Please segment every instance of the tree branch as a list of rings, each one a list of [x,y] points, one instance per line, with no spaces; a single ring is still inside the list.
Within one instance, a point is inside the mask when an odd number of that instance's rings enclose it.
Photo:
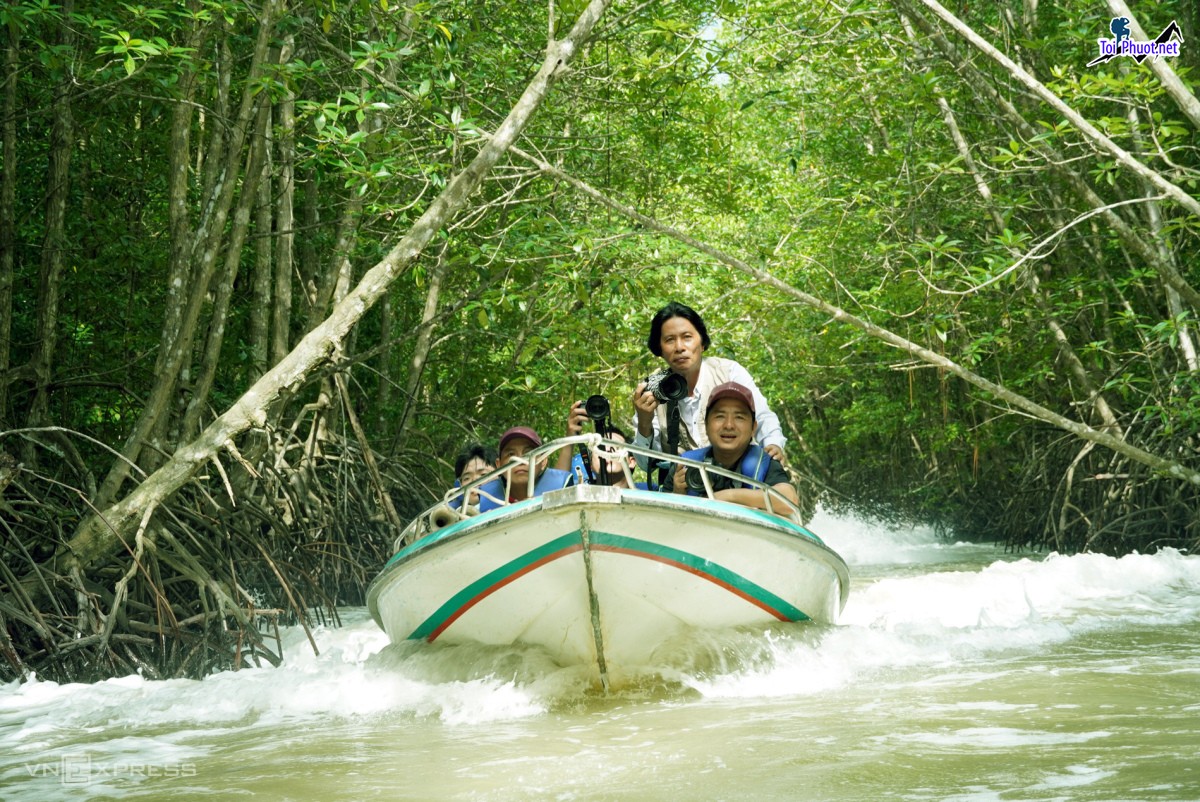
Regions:
[[[934,0],[920,0],[924,5],[983,53],[1006,69],[1014,77],[1066,118],[1078,130],[1102,148],[1114,156],[1116,160],[1147,181],[1196,216],[1200,217],[1200,202],[1144,164],[1107,137],[1034,77],[981,37],[961,20]]]
[[[417,256],[448,220],[462,209],[488,173],[522,131],[547,95],[556,75],[588,38],[612,0],[591,0],[565,39],[548,43],[542,65],[495,134],[465,169],[456,175],[385,258],[371,268],[322,323],[311,330],[292,351],[258,380],[224,413],[191,442],[179,448],[166,463],[129,494],[109,508],[84,520],[70,541],[52,557],[52,568],[62,574],[84,567],[113,552],[134,527],[142,512],[173,494],[235,436],[252,427],[265,425],[268,406],[283,392],[298,387],[308,374],[338,350],[353,327],[387,290],[390,284]],[[31,576],[21,581],[32,597],[46,592]]]
[[[609,197],[582,181],[515,147],[509,147],[511,152],[537,165],[544,174],[568,184],[585,196],[649,229],[665,235],[798,300],[810,307],[829,315],[835,320],[852,326],[871,336],[945,370],[1040,420],[1051,424],[1087,441],[1095,442],[1174,478],[1200,485],[1200,472],[1174,461],[1154,455],[1112,434],[1069,419],[975,373],[939,354],[792,286],[768,273],[635,210]]]

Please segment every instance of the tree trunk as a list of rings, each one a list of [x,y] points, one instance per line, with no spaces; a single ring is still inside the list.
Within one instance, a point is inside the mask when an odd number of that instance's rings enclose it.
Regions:
[[[190,186],[191,132],[195,96],[200,82],[195,71],[188,71],[181,80],[182,99],[173,106],[171,126],[169,192],[169,224],[171,239],[171,253],[163,321],[155,367],[156,377],[166,370],[174,339],[182,329],[182,321],[192,282],[193,252],[189,191]],[[219,161],[225,121],[227,116],[231,58],[223,38],[218,45],[220,56],[214,66],[218,76],[217,83],[216,111],[210,122],[212,128],[207,147],[200,147],[196,159],[197,173],[207,175]],[[208,26],[198,20],[189,46],[199,49],[207,38]],[[209,189],[209,181],[215,182],[215,176],[205,180],[204,187]]]
[[[285,391],[295,391],[313,369],[327,361],[362,316],[378,301],[398,275],[410,265],[447,221],[462,209],[496,163],[518,137],[547,94],[557,73],[568,63],[591,32],[611,0],[591,0],[566,39],[548,42],[546,57],[533,79],[494,135],[482,147],[470,164],[453,178],[385,258],[369,270],[326,320],[309,332],[286,357],[268,371],[194,441],[177,449],[163,465],[118,503],[82,521],[71,540],[52,558],[52,569],[61,576],[86,567],[117,550],[143,517],[196,474],[202,466],[218,457],[221,450],[230,447],[233,438],[252,427],[265,425],[267,407]],[[22,579],[22,590],[39,599],[47,590],[37,574]]]
[[[934,0],[919,0],[977,49],[1007,70],[1009,74],[1067,119],[1080,132],[1102,150],[1114,157],[1116,161],[1152,185],[1157,191],[1166,195],[1194,215],[1200,217],[1200,201],[1190,195],[1155,171],[1145,165],[1106,136],[1030,74],[998,50],[957,17]]]
[[[1148,65],[1162,84],[1167,93],[1191,122],[1195,130],[1200,130],[1200,101],[1177,75],[1171,66],[1169,58],[1155,57],[1147,60]],[[1136,40],[1145,41],[1149,38],[1124,0],[1108,0],[1108,6],[1114,17],[1126,17],[1130,22],[1130,30]]]
[[[270,344],[270,318],[272,306],[273,234],[272,186],[270,180],[271,166],[269,161],[263,166],[266,173],[259,182],[255,222],[255,266],[251,283],[252,301],[249,312],[247,341],[250,363],[247,373],[250,383],[257,381],[267,369]],[[271,128],[268,123],[266,131],[269,137]],[[270,152],[270,143],[268,139],[268,155]]]
[[[1179,293],[1172,286],[1163,283],[1169,318],[1175,321],[1180,356],[1189,371],[1198,371],[1200,365],[1191,329],[1185,316]],[[1152,240],[1161,260],[1170,264],[1177,270],[1178,264],[1172,251],[1167,245],[1167,238],[1163,230],[1164,224],[1158,201],[1150,200],[1144,205],[1146,220],[1152,234]],[[1127,115],[1131,126],[1132,140],[1139,155],[1144,152],[1144,142],[1141,136],[1139,126],[1139,111],[1131,106]],[[1152,190],[1143,181],[1144,191],[1147,195],[1153,195]]]
[[[296,252],[297,260],[293,274],[299,282],[305,308],[310,311],[316,303],[321,270],[321,259],[314,246],[314,242],[321,224],[320,189],[318,175],[311,166],[307,171],[303,184],[302,205],[302,228],[305,233],[299,240]],[[310,330],[306,324],[304,332]]]
[[[270,183],[266,175],[267,133],[271,109],[265,104],[260,108],[243,181],[225,255],[225,268],[216,288],[202,359],[186,410],[181,428],[183,440],[192,439],[197,432],[200,415],[206,405],[220,360],[229,306],[242,256],[242,249],[248,232],[251,213],[258,198],[257,189],[259,183]]]
[[[56,88],[50,137],[45,208],[45,227],[40,265],[35,349],[31,361],[34,389],[28,420],[29,427],[39,427],[48,422],[48,397],[58,333],[58,315],[64,257],[66,208],[69,195],[70,163],[73,146],[73,122],[71,104],[72,78],[65,73]],[[74,38],[70,16],[73,12],[73,0],[63,2],[63,20],[60,32],[60,43],[67,53],[72,49]]]
[[[348,276],[351,268],[349,257],[355,242],[362,204],[361,196],[352,192],[350,198],[346,200],[339,218],[336,238],[332,254],[323,264],[316,281],[313,303],[309,310],[308,321],[305,331],[311,331],[326,317],[332,304],[336,304],[337,288],[343,276]]]
[[[309,311],[309,330],[315,329],[329,312],[330,307],[339,305],[349,290],[353,269],[350,255],[356,241],[363,203],[361,194],[352,191],[342,210],[338,226],[338,233],[333,255],[322,272],[314,306]],[[331,413],[333,409],[334,385],[330,378],[326,377],[320,383],[316,405],[318,410],[312,440],[319,443],[327,439]],[[345,345],[340,343],[332,355],[338,359],[344,358]]]
[[[1051,331],[1057,348],[1072,374],[1088,395],[1087,401],[1094,409],[1106,429],[1118,436],[1123,437],[1123,432],[1107,401],[1077,355],[1062,325],[1054,314],[1047,295],[1034,271],[1026,268],[1025,277],[1029,282],[1034,300],[1047,326]],[[958,126],[956,118],[947,101],[935,88],[938,103],[951,136],[967,170],[971,175],[978,191],[988,209],[997,235],[1003,234],[1005,228],[1002,216],[995,206],[990,188],[982,174],[978,169],[966,140]],[[1018,258],[1020,254],[1009,248],[1010,257]]]
[[[393,402],[393,388],[395,380],[393,368],[395,361],[392,355],[393,342],[392,335],[396,323],[395,308],[392,298],[392,293],[388,293],[380,300],[380,346],[376,364],[378,382],[374,406],[375,420],[375,429],[383,440],[391,439],[394,430],[392,423],[391,406]]]
[[[278,106],[278,158],[279,168],[276,192],[278,198],[276,226],[277,238],[272,317],[270,364],[274,365],[290,351],[290,325],[292,310],[292,277],[294,266],[295,223],[294,219],[295,175],[295,137],[294,96],[289,88]],[[283,65],[290,60],[294,48],[292,36],[286,38],[280,61]]]
[[[397,448],[401,447],[406,437],[407,425],[417,404],[417,399],[424,368],[427,362],[431,348],[441,287],[447,271],[447,262],[444,249],[431,271],[426,299],[409,369],[408,377],[404,389],[404,407],[395,429],[395,437],[398,443]]]
[[[164,332],[161,357],[156,368],[155,382],[122,453],[123,458],[115,461],[99,492],[97,507],[102,507],[115,496],[129,473],[130,465],[139,461],[145,447],[155,443],[166,429],[173,395],[189,361],[200,315],[221,253],[226,224],[238,183],[243,148],[259,97],[257,79],[261,74],[266,59],[279,0],[264,0],[258,37],[243,91],[237,117],[232,122],[228,141],[222,148],[224,155],[220,168],[208,167],[218,176],[192,241],[192,278],[176,333]],[[166,452],[165,444],[157,444],[159,453]]]
[[[1072,162],[1041,138],[1037,129],[1027,121],[1013,105],[998,93],[968,60],[964,59],[938,29],[911,6],[908,0],[892,0],[897,6],[946,57],[972,89],[999,109],[1029,145],[1043,156],[1050,170],[1066,184],[1082,203],[1091,209],[1099,211],[1126,247],[1158,272],[1164,283],[1176,290],[1184,301],[1195,310],[1200,311],[1200,294],[1171,264],[1163,262],[1154,248],[1149,244],[1089,186],[1080,175],[1068,167]]]
[[[18,27],[11,23],[6,28],[6,35],[3,101],[2,150],[0,161],[0,428],[8,428],[5,424],[9,419],[7,415],[12,326],[12,298],[15,262],[15,192],[17,179],[16,132],[16,106],[20,40]]]

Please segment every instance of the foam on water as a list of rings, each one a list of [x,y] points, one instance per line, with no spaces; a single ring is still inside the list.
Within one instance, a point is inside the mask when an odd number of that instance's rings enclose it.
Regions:
[[[968,559],[973,555],[995,552],[995,547],[958,541],[948,542],[938,537],[933,528],[921,525],[894,526],[877,521],[832,514],[819,508],[807,527],[834,549],[853,567],[871,566],[926,565]]]
[[[1135,554],[1117,558],[1096,554],[1015,558],[991,546],[940,542],[930,529],[896,531],[874,524],[819,514],[810,527],[848,560],[853,589],[838,626],[822,630],[812,628],[765,639],[771,658],[726,659],[727,672],[702,671],[682,675],[683,681],[706,697],[742,698],[817,694],[867,680],[880,684],[899,671],[905,684],[984,682],[1006,672],[1006,659],[1036,653],[1040,649],[1108,628],[1172,626],[1200,619],[1200,559],[1169,549],[1152,556]],[[991,563],[970,571],[938,569],[941,564],[959,564],[967,552],[976,558],[991,551]],[[871,572],[894,551],[899,565],[918,563],[923,572]],[[725,649],[735,651],[740,647],[731,639]],[[1128,670],[1128,666],[1113,666],[1110,671]]]
[[[869,679],[881,684],[900,673],[903,683],[980,682],[1006,671],[1006,660],[1119,623],[1163,626],[1200,617],[1200,559],[1173,551],[1116,558],[1088,555],[1012,559],[993,549],[996,558],[976,570],[939,570],[984,547],[943,543],[929,530],[898,531],[822,514],[811,527],[850,561],[855,585],[838,627],[782,626],[766,630],[703,634],[663,649],[664,662],[654,692],[687,699],[762,698],[818,694]],[[85,744],[113,756],[151,755],[157,761],[181,760],[200,752],[220,730],[277,729],[282,724],[396,715],[438,720],[452,726],[525,719],[590,694],[584,672],[556,666],[542,654],[518,649],[429,648],[410,644],[392,646],[363,610],[348,610],[343,628],[314,630],[321,654],[313,653],[302,630],[287,633],[284,665],[220,673],[201,680],[151,681],[135,676],[91,684],[63,684],[33,680],[0,686],[0,781],[20,774],[23,757]],[[895,563],[924,566],[921,572],[870,571],[890,557]]]

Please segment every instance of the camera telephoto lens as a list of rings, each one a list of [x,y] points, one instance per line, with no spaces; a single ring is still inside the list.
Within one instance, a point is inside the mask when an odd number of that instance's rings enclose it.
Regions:
[[[610,407],[609,402],[605,396],[601,395],[591,395],[585,402],[585,411],[589,419],[596,421],[604,420],[610,416]]]
[[[670,401],[679,401],[686,397],[688,393],[687,382],[683,377],[665,369],[646,377],[646,389],[650,390],[659,403],[666,403]]]
[[[686,481],[687,489],[691,491],[701,492],[705,492],[705,488],[700,469],[692,467],[686,469]]]

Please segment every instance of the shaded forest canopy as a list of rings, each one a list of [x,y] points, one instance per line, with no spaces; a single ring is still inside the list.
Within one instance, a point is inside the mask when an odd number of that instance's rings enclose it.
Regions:
[[[0,676],[189,675],[276,657],[274,628],[359,604],[399,525],[440,495],[459,446],[521,423],[558,435],[571,401],[602,392],[624,411],[634,384],[657,366],[644,346],[650,315],[667,300],[683,300],[704,314],[716,354],[745,364],[782,418],[791,462],[822,503],[935,524],[960,537],[1003,540],[1015,548],[1111,551],[1194,548],[1200,538],[1200,359],[1197,355],[1200,106],[1193,85],[1200,58],[1195,4],[1095,2],[973,4],[952,14],[933,0],[880,0],[801,7],[793,2],[560,2],[539,6],[471,0],[311,2],[194,0],[169,7],[69,1],[4,5],[0,257]],[[1139,42],[1178,24],[1179,58],[1093,62],[1114,18],[1125,16]]]

